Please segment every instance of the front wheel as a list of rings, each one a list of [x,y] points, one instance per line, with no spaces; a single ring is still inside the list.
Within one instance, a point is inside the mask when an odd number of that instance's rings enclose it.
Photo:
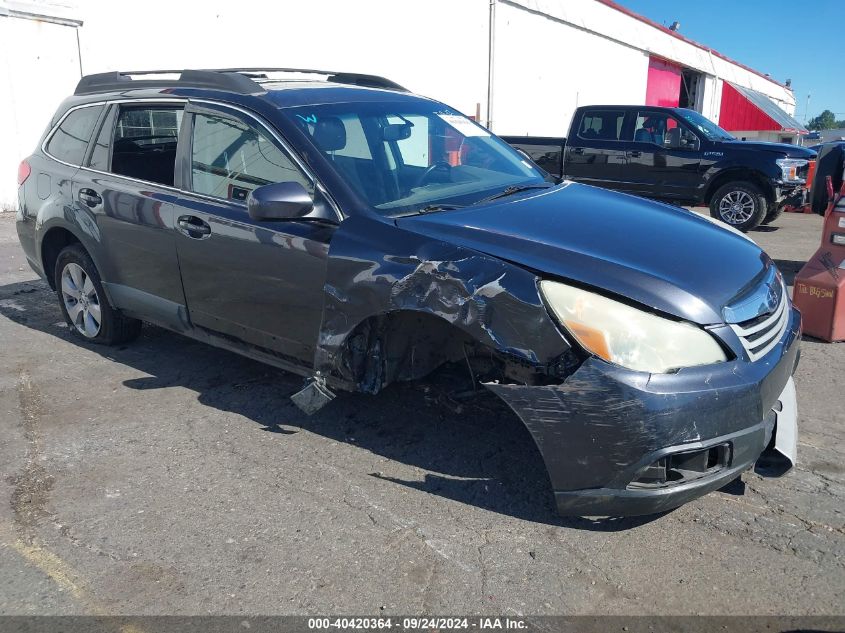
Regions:
[[[58,256],[55,269],[55,284],[61,309],[66,321],[73,332],[91,342],[109,345],[116,345],[137,337],[141,329],[141,322],[123,315],[109,304],[97,270],[89,255],[81,245],[73,244],[63,249]]]
[[[722,186],[715,193],[710,204],[711,216],[739,230],[744,232],[756,227],[762,222],[768,209],[768,205],[765,196],[757,186],[748,182],[733,182]]]

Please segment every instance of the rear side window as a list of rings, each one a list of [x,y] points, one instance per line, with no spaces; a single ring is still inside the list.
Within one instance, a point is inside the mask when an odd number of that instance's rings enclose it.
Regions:
[[[137,179],[169,186],[174,186],[174,177],[177,142],[183,114],[183,107],[163,106],[147,106],[143,107],[121,107],[114,130],[111,169],[113,173]]]
[[[621,139],[625,112],[621,110],[588,110],[584,112],[578,132],[578,136],[587,140],[599,140],[616,141]]]
[[[176,141],[180,127],[183,112],[181,108],[157,106],[153,107],[135,107],[122,109],[116,126],[115,141],[129,139],[136,144],[141,146],[156,145],[165,145]]]
[[[96,123],[104,106],[83,107],[71,112],[63,120],[51,137],[46,146],[46,152],[56,159],[78,166],[82,164],[84,157]]]
[[[298,182],[313,193],[313,185],[306,175],[302,173],[294,163],[268,136],[254,128],[229,117],[201,114],[194,114],[191,166],[192,190],[197,193],[244,203],[250,191],[260,186],[281,182]]]

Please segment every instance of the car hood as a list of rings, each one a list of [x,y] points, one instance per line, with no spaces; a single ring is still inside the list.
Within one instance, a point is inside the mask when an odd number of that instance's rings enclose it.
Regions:
[[[758,281],[772,263],[766,254],[745,236],[683,209],[580,184],[568,182],[538,194],[501,200],[491,204],[396,219],[398,227],[444,241],[457,244],[530,268],[540,276],[568,280],[615,294],[665,313],[703,325],[724,322],[721,311],[733,299]]]
[[[779,143],[761,142],[734,140],[736,141],[722,141],[721,143],[735,148],[739,148],[754,151],[768,151],[784,155],[789,158],[810,159],[816,158],[817,152],[808,148],[795,145]]]

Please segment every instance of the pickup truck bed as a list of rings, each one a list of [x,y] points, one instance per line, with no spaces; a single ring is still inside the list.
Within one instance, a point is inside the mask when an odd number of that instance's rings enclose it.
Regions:
[[[524,152],[539,166],[551,175],[562,179],[564,172],[563,166],[564,149],[566,142],[566,137],[552,137],[530,136],[523,137],[509,136],[500,137],[515,148]]]

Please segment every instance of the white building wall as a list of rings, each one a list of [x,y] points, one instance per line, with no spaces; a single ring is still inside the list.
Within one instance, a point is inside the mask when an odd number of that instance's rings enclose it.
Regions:
[[[388,0],[324,0],[265,2],[258,0],[206,0],[201,4],[168,0],[148,0],[134,7],[112,0],[0,0],[0,87],[9,97],[0,101],[0,119],[8,124],[0,150],[0,204],[13,205],[16,197],[15,175],[19,161],[30,153],[58,103],[72,91],[80,76],[80,57],[73,20],[85,21],[78,31],[82,70],[85,74],[115,70],[265,66],[310,67],[378,74],[392,79],[414,91],[443,101],[469,115],[479,113],[486,122],[488,60],[489,0],[428,0],[395,2]],[[493,130],[501,134],[566,135],[572,114],[577,105],[645,102],[649,54],[663,57],[706,74],[701,106],[704,114],[717,122],[724,79],[765,93],[792,114],[795,106],[794,95],[781,85],[595,0],[496,0]],[[51,21],[7,17],[24,13],[45,16]]]
[[[235,67],[299,67],[367,73],[385,76],[420,94],[444,101],[468,115],[475,115],[479,103],[482,114],[486,108],[488,44],[488,0],[426,0],[413,3],[382,0],[321,0],[266,2],[258,0],[207,0],[200,4],[170,0],[148,0],[132,8],[130,16],[124,3],[107,0],[77,0],[85,25],[80,33],[84,74],[115,70]]]
[[[790,114],[794,114],[795,100],[793,93],[781,84],[712,53],[707,49],[692,44],[662,30],[595,0],[498,0],[503,4],[507,4],[533,13],[546,15],[565,23],[606,38],[625,43],[642,51],[667,59],[684,66],[698,70],[714,77],[750,88],[767,95]],[[572,59],[573,63],[586,63],[586,55],[582,54],[579,58]]]
[[[497,7],[496,22],[493,129],[497,134],[566,136],[575,107],[592,104],[630,104],[645,103],[649,59],[646,53],[615,41],[603,38],[549,17],[529,12],[520,7],[502,2]]]
[[[0,146],[0,209],[16,205],[17,193],[16,174],[21,160],[32,153],[46,126],[62,99],[72,92],[80,77],[76,27],[28,17],[14,17],[7,14],[0,18],[0,117],[2,135]],[[7,11],[7,6],[0,2],[0,15]],[[23,3],[15,3],[17,9]]]

